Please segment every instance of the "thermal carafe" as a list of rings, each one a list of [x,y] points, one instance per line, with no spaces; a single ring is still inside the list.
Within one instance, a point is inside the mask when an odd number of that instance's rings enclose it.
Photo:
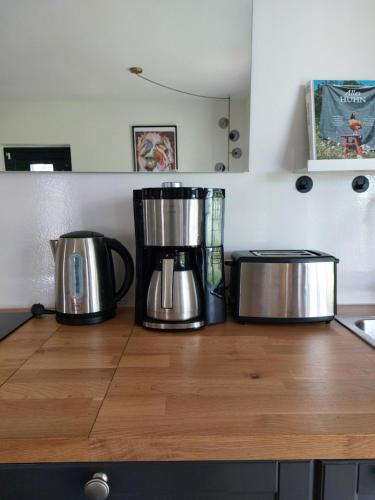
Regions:
[[[201,293],[199,283],[195,271],[190,263],[190,256],[189,252],[176,250],[171,252],[161,252],[158,256],[156,265],[151,277],[147,293],[147,315],[151,318],[159,320],[174,321],[181,321],[191,320],[200,316],[201,312]]]

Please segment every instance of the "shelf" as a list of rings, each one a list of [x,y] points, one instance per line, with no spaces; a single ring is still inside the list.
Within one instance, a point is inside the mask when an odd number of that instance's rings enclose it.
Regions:
[[[375,171],[375,158],[371,159],[353,159],[321,160],[308,160],[307,168],[301,170],[298,172],[354,172]]]

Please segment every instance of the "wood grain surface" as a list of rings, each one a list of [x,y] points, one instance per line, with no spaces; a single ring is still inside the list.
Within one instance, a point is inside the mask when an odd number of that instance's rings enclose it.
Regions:
[[[326,459],[375,458],[375,350],[334,321],[330,324],[280,325],[241,325],[231,322],[206,328],[194,333],[174,334],[150,332],[133,325],[133,310],[122,309],[114,319],[99,325],[76,327],[58,325],[53,318],[33,319],[0,343],[0,462],[110,461],[115,460],[204,460]],[[375,310],[367,306],[360,310],[362,314],[372,314]],[[345,312],[356,313],[356,307],[348,307]]]

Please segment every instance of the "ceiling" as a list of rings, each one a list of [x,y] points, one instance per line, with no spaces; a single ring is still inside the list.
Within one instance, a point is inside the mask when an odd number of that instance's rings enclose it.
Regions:
[[[129,66],[142,66],[146,77],[187,91],[217,96],[240,96],[249,94],[250,80],[251,38],[251,0],[156,0],[0,0],[0,98],[68,99],[101,97],[106,98],[152,97],[161,92],[168,92],[141,80],[127,71]]]

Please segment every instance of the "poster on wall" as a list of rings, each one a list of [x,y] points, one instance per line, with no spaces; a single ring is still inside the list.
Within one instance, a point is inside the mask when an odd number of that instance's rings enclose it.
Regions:
[[[134,170],[138,172],[160,172],[177,171],[177,127],[173,125],[167,126],[132,126],[133,138],[134,164]]]
[[[306,86],[306,96],[311,160],[350,159],[366,159],[375,158],[375,80],[313,80]]]

